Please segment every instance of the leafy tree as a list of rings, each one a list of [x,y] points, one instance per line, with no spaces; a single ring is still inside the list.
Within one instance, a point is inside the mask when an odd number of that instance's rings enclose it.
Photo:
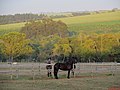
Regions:
[[[45,60],[45,56],[46,58],[53,57],[52,54],[53,56],[53,51],[52,51],[54,47],[54,46],[58,41],[60,38],[58,35],[53,35],[45,37],[44,37],[39,41],[41,48],[41,59],[43,56]]]
[[[61,21],[53,21],[53,20],[49,18],[45,18],[40,21],[35,21],[37,22],[33,21],[29,23],[26,23],[24,27],[22,28],[21,32],[26,34],[27,38],[39,39],[44,36],[46,37],[46,36],[58,34],[60,37],[64,37],[68,36],[69,33],[68,32],[67,28],[68,28],[66,24]]]
[[[120,52],[119,53],[120,38],[119,39],[120,35],[119,37],[120,34],[91,34],[91,35],[80,33],[78,36],[74,37],[71,38],[71,45],[74,50],[73,49],[73,54],[78,57],[81,61],[86,60],[87,62],[90,58],[93,62],[93,60],[96,61],[108,61],[107,56],[108,58],[109,54],[115,55],[114,54],[118,56]]]
[[[13,58],[18,57],[20,55],[24,54],[28,54],[32,53],[33,50],[32,49],[28,44],[30,43],[30,40],[28,39],[26,39],[26,35],[22,33],[16,32],[12,32],[7,34],[6,34],[0,37],[1,42],[2,40],[1,44],[3,45],[2,52],[8,56],[9,56],[9,58],[12,62],[13,60]]]
[[[53,51],[54,55],[58,55],[59,56],[63,54],[64,56],[68,57],[70,54],[72,50],[70,46],[69,39],[67,38],[61,38],[54,46]]]

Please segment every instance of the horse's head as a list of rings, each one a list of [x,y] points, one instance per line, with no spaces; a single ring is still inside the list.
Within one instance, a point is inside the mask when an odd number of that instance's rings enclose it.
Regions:
[[[67,63],[69,64],[73,64],[77,63],[77,58],[73,57],[70,59],[69,59]]]
[[[77,58],[76,57],[72,57],[72,60],[73,64],[77,63]]]

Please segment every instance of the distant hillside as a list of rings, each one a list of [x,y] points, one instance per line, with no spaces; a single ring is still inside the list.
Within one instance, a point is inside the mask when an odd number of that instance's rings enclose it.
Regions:
[[[72,33],[82,32],[89,33],[87,34],[94,33],[99,33],[97,34],[104,33],[118,33],[119,32],[120,34],[120,20],[116,20],[114,21],[115,20],[111,21],[100,22],[86,23],[80,23],[72,24],[68,24],[69,31],[74,32]]]
[[[61,20],[66,23],[67,23],[68,27],[69,27],[69,31],[74,32],[84,32],[91,33],[89,32],[94,33],[92,32],[97,33],[111,33],[120,32],[120,11],[115,11],[117,12],[109,12],[97,14],[82,16],[70,17],[66,18],[54,19],[57,20]]]
[[[68,17],[77,16],[86,15],[86,12],[65,12],[57,13],[53,12],[52,14],[52,12],[50,13],[36,14],[29,13],[23,14],[8,15],[0,15],[0,23],[1,25],[6,24],[18,23],[23,22],[35,20],[40,20],[45,17],[49,17],[53,19],[58,18]]]
[[[97,14],[82,16],[70,17],[66,18],[54,19],[56,20],[60,20],[68,24],[76,24],[81,23],[79,24],[85,23],[89,23],[100,22],[111,21],[115,20],[113,21],[117,20],[120,20],[120,11],[116,11],[118,12],[110,12]]]
[[[111,10],[106,10],[92,11],[83,11],[69,12],[45,12],[47,13],[44,12],[40,14],[36,14],[28,13],[22,14],[8,15],[0,15],[0,24],[8,24],[17,23],[29,21],[36,20],[40,20],[45,17],[49,17],[53,19],[58,18],[72,17],[77,16],[82,16],[94,14],[98,14],[112,12],[120,11],[119,9],[115,9]]]
[[[102,33],[107,32],[119,32],[120,30],[120,11],[115,11],[117,12],[110,12],[97,14],[82,16],[69,17],[63,18],[53,19],[56,20],[60,20],[66,23],[68,26],[69,31],[75,32],[79,32],[82,31]],[[0,35],[6,33],[13,31],[19,31],[21,28],[22,27],[24,26],[25,22],[23,23],[18,23],[12,24],[0,25]]]

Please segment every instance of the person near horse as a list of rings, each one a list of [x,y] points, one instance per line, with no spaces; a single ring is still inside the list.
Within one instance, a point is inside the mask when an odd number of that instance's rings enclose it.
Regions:
[[[76,66],[77,65],[73,64],[73,69],[71,71],[72,75],[75,76],[75,72]]]
[[[75,60],[75,63],[73,63],[73,69],[71,71],[72,75],[75,76],[75,72],[76,66],[75,64],[77,63],[77,58],[75,57],[73,57],[71,58]]]
[[[47,70],[47,75],[48,77],[52,76],[52,70],[51,59],[49,58],[47,62],[46,68]]]

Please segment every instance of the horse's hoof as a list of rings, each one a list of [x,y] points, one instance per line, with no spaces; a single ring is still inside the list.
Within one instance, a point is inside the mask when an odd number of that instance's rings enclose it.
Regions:
[[[55,77],[55,79],[58,79],[58,77]]]
[[[66,77],[69,79],[70,79],[70,77]]]

